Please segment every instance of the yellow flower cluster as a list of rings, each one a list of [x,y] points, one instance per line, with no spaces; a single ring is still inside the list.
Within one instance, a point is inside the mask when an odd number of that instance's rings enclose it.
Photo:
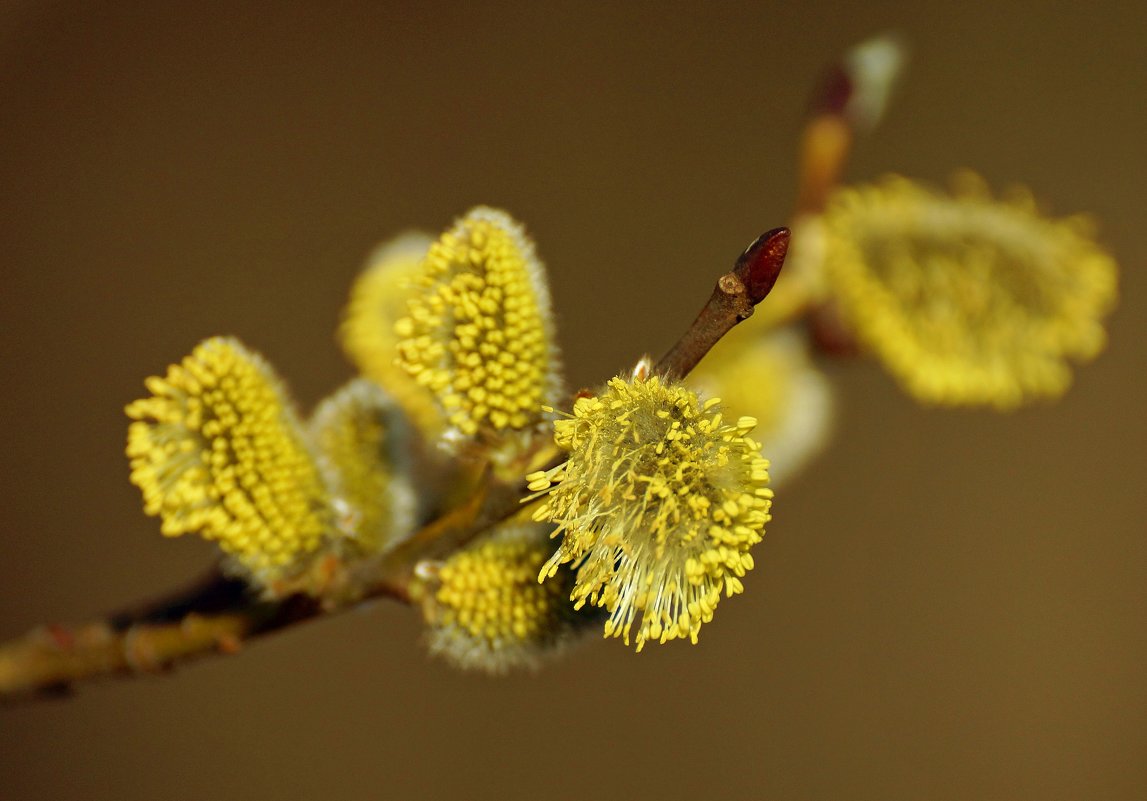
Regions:
[[[134,421],[129,428],[127,451],[131,465],[131,480],[142,490],[147,514],[162,516],[162,533],[171,537],[194,531],[215,542],[251,573],[260,577],[275,577],[292,568],[299,559],[319,548],[332,523],[326,486],[304,440],[301,427],[278,379],[264,360],[233,339],[215,338],[204,341],[181,364],[170,366],[165,378],[151,377],[145,383],[152,396],[134,402],[125,411]]]
[[[398,363],[439,401],[455,435],[467,439],[483,434],[498,436],[539,423],[541,404],[554,401],[558,387],[558,358],[551,320],[550,301],[541,266],[523,229],[502,211],[476,207],[431,245],[415,280],[416,286],[408,301],[409,314],[396,323]]]
[[[1029,195],[1020,193],[1010,202],[994,200],[975,176],[967,176],[952,197],[940,194],[896,176],[875,185],[842,189],[831,200],[822,219],[825,277],[846,321],[912,394],[922,401],[946,404],[989,404],[1008,409],[1035,397],[1055,397],[1065,392],[1072,376],[1066,358],[1091,359],[1101,350],[1106,336],[1101,322],[1116,298],[1116,265],[1093,241],[1089,224],[1080,218],[1052,220],[1038,216]]]
[[[638,651],[650,640],[661,642],[686,637],[696,643],[700,625],[711,620],[723,590],[729,596],[743,591],[741,579],[754,565],[749,549],[760,541],[770,514],[772,491],[768,487],[768,462],[760,456],[760,446],[747,435],[757,423],[750,416],[725,424],[716,398],[702,404],[696,394],[679,383],[665,383],[655,376],[629,381],[614,377],[598,396],[579,398],[571,415],[555,422],[555,443],[570,454],[565,465],[528,476],[531,490],[549,495],[534,513],[535,520],[554,522],[563,542],[541,571],[540,580],[553,576],[561,563],[576,563],[576,578],[571,598],[578,609],[587,602],[604,608],[611,614],[605,624],[605,636],[622,636],[627,644],[635,621],[640,614],[635,640]]]
[[[390,395],[398,402],[418,431],[428,440],[436,439],[446,427],[446,420],[429,389],[418,382],[396,362],[398,339],[394,329],[396,322],[407,315],[407,300],[411,295],[433,240],[424,233],[408,233],[377,249],[368,261],[366,268],[354,283],[339,331],[343,348],[363,376],[386,388]]]
[[[749,414],[757,420],[754,436],[769,455],[771,482],[774,486],[800,471],[826,445],[833,416],[833,396],[827,377],[810,361],[808,339],[797,331],[786,329],[758,332],[750,320],[734,329],[719,342],[685,380],[685,384],[707,397],[720,397],[724,408]]]
[[[548,537],[549,527],[532,524],[506,524],[478,542],[455,553],[435,569],[419,571],[428,574],[429,590],[424,597],[423,610],[429,626],[429,649],[459,667],[497,673],[520,667],[536,667],[540,658],[552,654],[567,641],[573,629],[574,613],[567,596],[569,590],[558,580],[541,586],[535,578],[553,549]]]
[[[410,233],[376,252],[354,288],[341,329],[342,344],[365,375],[321,404],[306,429],[301,425],[280,382],[260,357],[230,338],[208,339],[164,377],[146,381],[153,395],[127,406],[132,480],[144,493],[146,513],[160,516],[167,536],[196,532],[218,544],[266,592],[326,592],[324,565],[380,556],[410,531],[418,510],[410,484],[412,455],[437,471],[423,488],[431,503],[455,473],[419,445],[477,438],[501,468],[508,467],[519,439],[505,436],[540,424],[542,403],[556,399],[560,367],[553,338],[549,297],[541,267],[523,230],[503,212],[477,207],[436,241]],[[422,440],[406,441],[411,422]]]

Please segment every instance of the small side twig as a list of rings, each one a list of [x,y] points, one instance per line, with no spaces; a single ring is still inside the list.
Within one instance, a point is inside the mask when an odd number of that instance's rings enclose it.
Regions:
[[[857,135],[871,131],[883,116],[891,93],[907,60],[907,48],[898,36],[886,33],[863,42],[850,50],[830,68],[810,97],[808,120],[801,139],[799,192],[794,218],[822,212],[833,189],[839,183]]]

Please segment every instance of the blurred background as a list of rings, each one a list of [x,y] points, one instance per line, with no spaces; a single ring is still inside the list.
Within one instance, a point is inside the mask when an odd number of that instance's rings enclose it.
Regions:
[[[873,362],[831,364],[841,407],[836,439],[818,463],[782,489],[746,595],[726,603],[697,648],[678,643],[635,655],[617,642],[593,643],[539,674],[496,680],[459,673],[426,657],[413,611],[388,602],[266,639],[237,657],[205,661],[169,677],[88,685],[74,699],[0,710],[0,797],[5,799],[526,798],[1042,799],[1147,797],[1147,541],[1144,537],[1147,200],[1147,7],[1140,3],[937,2],[670,4],[98,3],[6,1],[0,20],[0,637],[16,636],[42,621],[80,620],[187,582],[212,560],[211,547],[194,539],[164,541],[126,477],[124,404],[142,394],[142,382],[211,334],[234,334],[272,360],[306,409],[352,375],[333,337],[350,282],[375,244],[411,226],[436,232],[477,202],[505,207],[530,227],[549,270],[571,385],[592,384],[671,344],[747,241],[786,220],[794,192],[796,142],[807,97],[826,64],[858,40],[893,27],[911,43],[914,60],[883,126],[860,143],[848,175],[862,181],[892,170],[940,183],[959,167],[977,168],[995,188],[1023,181],[1056,213],[1092,212],[1124,272],[1109,348],[1061,402],[1007,415],[918,409]]]

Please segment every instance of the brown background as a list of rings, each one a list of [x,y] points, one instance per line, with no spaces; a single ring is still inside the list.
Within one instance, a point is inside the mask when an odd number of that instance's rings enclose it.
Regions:
[[[885,125],[859,148],[850,173],[859,180],[892,170],[935,181],[971,165],[997,186],[1024,180],[1058,212],[1093,211],[1125,272],[1109,349],[1062,402],[1010,415],[919,410],[872,363],[834,365],[842,406],[837,439],[821,462],[782,492],[746,596],[726,604],[697,647],[662,647],[637,657],[616,643],[594,644],[539,675],[496,680],[459,674],[424,657],[415,615],[389,603],[291,632],[169,678],[89,686],[73,701],[0,711],[0,799],[426,798],[1129,799],[1147,797],[1145,450],[1147,73],[1145,5],[970,2],[518,6],[311,4],[6,3],[0,26],[0,548],[0,635],[13,636],[41,621],[77,619],[168,588],[196,574],[211,558],[201,541],[163,541],[126,478],[122,405],[142,393],[141,382],[210,334],[234,334],[269,356],[307,408],[350,375],[332,335],[349,284],[373,244],[411,225],[437,230],[474,203],[500,204],[528,223],[549,266],[572,384],[592,383],[671,341],[745,242],[786,219],[794,184],[794,144],[805,97],[824,63],[851,42],[894,26],[914,44],[914,65]]]

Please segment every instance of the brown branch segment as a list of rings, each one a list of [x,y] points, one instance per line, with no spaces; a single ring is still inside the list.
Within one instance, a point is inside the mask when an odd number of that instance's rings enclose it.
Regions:
[[[313,618],[323,611],[316,600],[298,594],[277,602],[258,600],[244,582],[213,572],[183,591],[110,616],[105,620],[74,626],[56,624],[38,628],[0,647],[0,700],[66,693],[75,682],[94,677],[164,672],[181,662],[214,654],[237,653],[244,641]]]
[[[366,598],[389,597],[406,602],[409,577],[418,560],[439,556],[466,543],[486,529],[519,511],[525,493],[525,481],[504,482],[488,473],[470,499],[421,530],[384,560],[373,583],[349,605],[330,605],[300,593],[278,600],[261,599],[246,583],[214,571],[183,591],[111,615],[106,619],[76,626],[56,625],[43,626],[0,646],[0,700],[7,701],[66,694],[75,683],[92,678],[166,672],[180,664],[213,655],[237,653],[247,641],[320,616],[337,613]]]
[[[102,621],[73,628],[59,625],[39,628],[6,645],[0,655],[0,697],[8,701],[29,695],[65,694],[75,682],[92,677],[160,672],[185,658],[205,656],[214,653],[235,651],[250,630],[250,619],[240,613],[210,617],[190,614],[180,622],[157,625],[151,624],[121,632]]]
[[[214,655],[237,653],[247,641],[318,617],[342,611],[367,598],[388,597],[408,603],[407,585],[415,564],[422,559],[435,557],[465,544],[487,528],[519,511],[525,493],[525,481],[502,482],[488,473],[470,499],[421,530],[381,562],[376,579],[349,604],[333,605],[303,594],[294,594],[278,600],[261,599],[245,582],[214,571],[184,590],[113,614],[106,619],[75,626],[57,624],[40,627],[0,646],[0,702],[67,694],[75,683],[92,678],[163,673],[183,663]]]

